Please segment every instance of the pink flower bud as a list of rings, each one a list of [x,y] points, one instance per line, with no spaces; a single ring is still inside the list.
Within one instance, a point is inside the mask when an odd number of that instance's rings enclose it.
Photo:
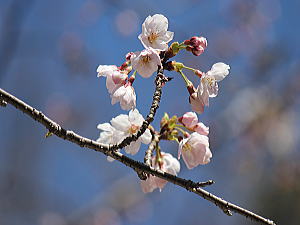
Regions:
[[[185,126],[192,129],[193,127],[197,125],[198,121],[198,119],[196,113],[192,112],[188,112],[184,114],[180,119],[181,123]]]
[[[207,46],[207,42],[206,38],[202,37],[199,37],[195,36],[190,39],[190,44],[193,48],[198,47],[202,47],[204,50]]]
[[[135,53],[134,52],[131,52],[127,53],[125,57],[126,59],[126,61],[130,61],[133,56],[135,56]]]
[[[198,56],[202,54],[207,46],[207,42],[206,38],[202,37],[193,36],[190,40],[185,40],[184,43],[185,44],[187,45],[186,49],[187,51],[191,51],[195,56]]]
[[[209,133],[209,127],[206,127],[202,122],[198,122],[200,123],[197,123],[193,130],[198,133],[202,135],[208,135]]]

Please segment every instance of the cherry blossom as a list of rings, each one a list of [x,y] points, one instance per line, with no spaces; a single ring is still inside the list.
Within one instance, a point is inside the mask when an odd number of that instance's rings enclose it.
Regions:
[[[198,121],[198,118],[196,113],[194,112],[188,112],[183,115],[183,116],[179,118],[179,120],[183,125],[189,129],[198,133],[202,135],[208,135],[209,133],[209,127],[205,126],[203,123]]]
[[[191,128],[193,128],[198,122],[198,118],[195,112],[188,112],[184,114],[180,119],[184,126]]]
[[[157,71],[159,65],[160,67],[161,65],[161,60],[157,51],[151,48],[147,48],[149,49],[144,49],[144,50],[140,52],[136,52],[135,54],[130,56],[130,59],[132,64],[132,68],[138,72],[142,77],[146,78],[150,77],[153,73]]]
[[[129,115],[122,114],[112,119],[111,122],[112,126],[117,130],[122,132],[119,133],[121,140],[136,133],[140,128],[143,123],[144,119],[137,109],[136,109],[129,111]],[[125,147],[125,149],[126,153],[134,155],[138,152],[140,147],[141,143],[148,144],[151,142],[152,136],[149,129],[147,129],[144,133],[137,141],[131,142],[131,144]]]
[[[152,167],[155,169],[161,170],[161,171],[169,173],[176,176],[179,173],[180,169],[180,165],[179,161],[170,154],[168,153],[161,152],[161,159],[160,164],[154,155],[152,158]],[[141,183],[141,187],[143,192],[145,193],[152,192],[157,188],[161,191],[164,186],[166,185],[167,181],[157,177],[150,175],[146,180],[142,180]]]
[[[168,42],[170,42],[173,38],[174,33],[166,30],[168,30],[168,19],[164,16],[160,14],[156,14],[152,16],[148,16],[145,20],[142,26],[142,32],[138,37],[141,41],[145,48],[147,48],[151,47],[155,49],[163,51],[167,50],[168,46]]]
[[[118,88],[124,84],[126,79],[127,79],[127,74],[123,71],[119,70],[117,66],[113,65],[99,65],[98,69],[97,67],[98,77],[104,76],[102,77],[106,77],[106,86],[110,94],[112,93]]]
[[[135,108],[136,106],[136,95],[134,89],[130,83],[128,83],[126,84],[121,86],[116,89],[111,95],[111,104],[113,105],[117,103],[118,102],[120,102],[120,105],[123,110],[130,110]]]
[[[202,76],[200,83],[197,90],[198,94],[198,98],[202,101],[205,106],[209,106],[209,97],[216,97],[218,93],[218,82],[224,79],[229,73],[230,66],[226,64],[220,62],[215,64],[214,64],[211,69],[207,73]]]
[[[212,154],[209,148],[208,136],[202,135],[196,132],[193,132],[192,134],[180,141],[179,146],[178,155],[178,159],[180,159],[181,153],[183,158],[183,159],[188,169],[191,169],[201,164],[201,165],[209,163],[212,156]]]

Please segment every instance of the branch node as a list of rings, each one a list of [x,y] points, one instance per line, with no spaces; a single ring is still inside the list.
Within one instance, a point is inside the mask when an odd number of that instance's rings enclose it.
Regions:
[[[7,106],[7,102],[3,100],[0,99],[0,106],[5,107]]]
[[[136,172],[138,176],[141,180],[146,180],[148,178],[148,174],[147,173],[143,171],[138,169],[134,169]]]
[[[207,180],[209,181],[201,182],[197,182],[195,186],[195,188],[204,187],[211,185],[215,183],[213,180]]]
[[[47,138],[53,135],[54,134],[50,131],[49,131],[45,134],[45,138]]]

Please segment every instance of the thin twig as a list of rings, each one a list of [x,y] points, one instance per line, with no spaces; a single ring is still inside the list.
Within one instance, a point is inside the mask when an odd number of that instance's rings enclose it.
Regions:
[[[262,217],[250,211],[226,201],[199,187],[199,183],[184,179],[159,170],[154,169],[143,163],[134,160],[117,151],[111,151],[126,146],[129,141],[134,141],[140,136],[142,131],[137,132],[140,134],[133,135],[129,138],[127,138],[118,145],[110,146],[106,144],[101,144],[95,141],[79,135],[69,130],[64,129],[57,123],[53,121],[42,113],[14,96],[0,89],[0,101],[5,101],[26,114],[43,125],[52,133],[61,138],[77,144],[77,145],[98,151],[119,161],[125,165],[141,173],[150,174],[156,176],[186,189],[191,192],[192,192],[213,203],[223,210],[227,215],[231,215],[231,211],[235,212],[246,217],[263,224],[276,225],[273,221]],[[149,115],[144,123],[146,127],[153,119],[160,100],[161,92],[161,88],[163,85],[163,74],[158,73],[156,80],[156,93],[153,98],[153,102],[150,111]]]
[[[158,133],[154,131],[152,135],[152,139],[151,143],[150,143],[148,148],[145,153],[144,162],[146,165],[151,166],[152,157],[154,149],[156,148],[159,142],[160,138],[160,137],[159,133]]]

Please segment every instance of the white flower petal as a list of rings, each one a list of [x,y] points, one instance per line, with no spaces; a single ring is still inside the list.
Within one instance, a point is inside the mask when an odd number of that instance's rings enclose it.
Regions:
[[[152,140],[152,136],[150,131],[151,130],[147,129],[146,130],[142,136],[140,138],[142,143],[146,144],[150,144],[151,140]]]
[[[144,120],[143,116],[141,115],[137,109],[133,109],[135,110],[131,110],[129,113],[129,119],[130,123],[135,125],[137,126],[141,126]]]
[[[114,128],[110,125],[112,124],[106,123],[101,123],[103,124],[99,124],[97,125],[97,129],[99,129],[105,131],[109,131],[113,132],[114,130]]]
[[[218,93],[218,86],[217,82],[214,82],[214,84],[210,86],[208,86],[208,89],[209,97],[216,97]]]
[[[214,64],[211,69],[211,70],[207,72],[208,77],[209,76],[212,76],[216,81],[220,81],[224,79],[229,73],[230,66],[224,63],[220,62],[215,64]]]
[[[138,139],[139,140],[129,143],[131,144],[125,147],[125,152],[128,154],[135,155],[139,150],[141,143],[142,142]]]
[[[131,125],[128,119],[128,115],[122,114],[119,115],[111,120],[111,122],[112,126],[116,129],[124,132],[128,132],[128,128],[129,129]]]
[[[99,65],[97,69],[98,74],[98,78],[99,76],[103,76],[105,77],[109,74],[110,74],[114,71],[118,70],[117,66],[113,65]]]

